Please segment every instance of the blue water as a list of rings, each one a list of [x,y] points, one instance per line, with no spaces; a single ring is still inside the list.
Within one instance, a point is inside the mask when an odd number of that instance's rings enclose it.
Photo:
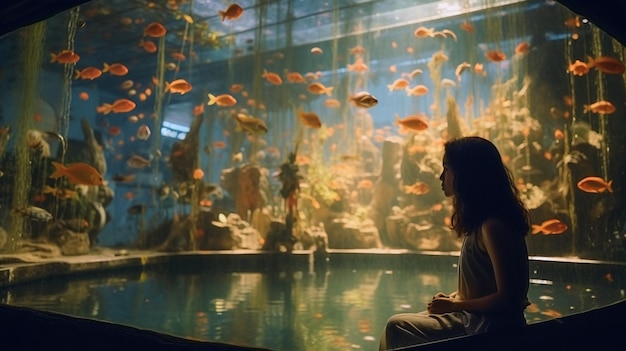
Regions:
[[[280,350],[377,350],[380,334],[388,317],[395,313],[421,310],[435,292],[455,290],[456,278],[455,267],[449,266],[433,270],[407,269],[393,270],[335,268],[320,272],[311,272],[299,270],[276,272],[236,272],[217,269],[204,272],[183,272],[165,268],[141,272],[126,272],[108,276],[62,279],[18,286],[0,291],[0,302],[117,323],[198,340],[215,341]],[[624,298],[624,286],[614,282],[590,284],[575,281],[559,282],[533,277],[529,297],[534,304],[526,314],[529,323],[603,306]]]

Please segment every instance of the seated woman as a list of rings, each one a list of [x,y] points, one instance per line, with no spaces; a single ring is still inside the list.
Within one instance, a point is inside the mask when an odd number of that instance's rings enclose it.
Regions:
[[[452,198],[453,205],[452,228],[463,241],[458,262],[458,278],[457,291],[447,294],[437,293],[427,307],[427,312],[395,314],[388,321],[380,341],[380,350],[387,350],[454,337],[525,326],[524,310],[528,304],[529,270],[528,255],[525,239],[530,223],[528,210],[523,205],[508,168],[503,164],[500,153],[490,141],[479,137],[466,137],[447,142],[443,159],[443,171],[440,177],[445,195]]]

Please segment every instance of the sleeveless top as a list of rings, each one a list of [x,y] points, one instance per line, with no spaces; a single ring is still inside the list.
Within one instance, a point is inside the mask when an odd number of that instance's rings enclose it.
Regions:
[[[500,311],[489,313],[483,313],[465,312],[466,318],[466,333],[471,334],[498,329],[511,326],[521,326],[526,324],[523,312],[528,303],[527,295],[529,280],[528,256],[526,246],[523,237],[510,239],[522,241],[516,247],[518,258],[513,258],[514,262],[519,262],[514,267],[515,271],[507,274],[515,274],[510,282],[516,285],[512,289],[517,297],[512,298],[518,302]],[[481,250],[478,244],[478,237],[475,233],[464,237],[457,268],[458,282],[458,299],[467,300],[477,298],[495,293],[497,290],[492,263],[487,253]]]

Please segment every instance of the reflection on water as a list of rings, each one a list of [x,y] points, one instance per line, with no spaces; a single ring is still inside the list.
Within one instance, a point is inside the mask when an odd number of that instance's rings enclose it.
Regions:
[[[388,317],[399,312],[420,311],[436,292],[455,290],[456,278],[455,267],[449,266],[436,270],[402,269],[398,270],[341,268],[318,272],[297,270],[266,273],[255,272],[211,271],[199,273],[175,272],[171,270],[125,273],[112,277],[91,277],[18,286],[1,291],[0,302],[118,323],[193,339],[269,348],[275,350],[343,350],[350,349],[377,350],[380,333]],[[532,279],[529,295],[532,304],[525,315],[530,323],[596,308],[624,298],[624,284],[606,279],[604,283],[588,284],[584,281],[557,281]]]

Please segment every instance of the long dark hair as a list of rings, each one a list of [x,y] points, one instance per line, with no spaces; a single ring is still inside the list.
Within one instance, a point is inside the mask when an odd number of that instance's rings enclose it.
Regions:
[[[514,183],[511,172],[503,163],[499,152],[494,144],[482,137],[465,137],[445,142],[445,160],[454,177],[453,214],[451,218],[452,228],[456,232],[457,236],[470,235],[479,231],[484,221],[490,218],[498,218],[509,224],[514,232],[524,236],[528,233],[530,225],[530,216],[519,196],[519,192]]]

